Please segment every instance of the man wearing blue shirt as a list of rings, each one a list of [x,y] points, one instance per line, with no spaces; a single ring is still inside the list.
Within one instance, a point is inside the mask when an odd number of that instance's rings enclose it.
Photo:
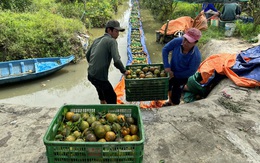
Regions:
[[[169,84],[169,101],[164,104],[163,106],[179,105],[180,101],[180,100],[182,92],[184,86],[187,82],[188,78],[194,74],[197,70],[200,64],[201,60],[201,54],[196,44],[200,38],[201,36],[201,31],[195,28],[189,28],[185,33],[183,37],[174,39],[169,42],[163,47],[162,52],[163,61],[165,72],[169,73],[170,77]],[[169,56],[171,53],[171,58],[169,63]]]

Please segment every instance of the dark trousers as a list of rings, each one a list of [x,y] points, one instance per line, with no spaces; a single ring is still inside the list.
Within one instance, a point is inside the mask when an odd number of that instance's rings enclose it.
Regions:
[[[169,91],[171,91],[171,97],[170,97],[173,104],[174,104],[178,105],[180,102],[181,95],[184,87],[188,80],[188,78],[176,78],[174,77],[170,79],[169,82]]]
[[[107,103],[108,104],[116,104],[117,102],[117,96],[110,82],[108,81],[104,81],[98,80],[88,75],[88,79],[95,87],[98,93],[99,99],[99,100],[103,101],[104,99]]]

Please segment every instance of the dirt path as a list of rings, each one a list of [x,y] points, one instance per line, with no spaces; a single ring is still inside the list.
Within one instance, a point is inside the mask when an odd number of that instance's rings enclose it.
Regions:
[[[251,44],[245,41],[232,37],[227,37],[223,40],[217,40],[213,39],[208,42],[204,47],[200,49],[203,55],[207,57],[213,54],[228,53],[233,54],[237,54],[242,51],[247,49],[253,46],[253,44]]]

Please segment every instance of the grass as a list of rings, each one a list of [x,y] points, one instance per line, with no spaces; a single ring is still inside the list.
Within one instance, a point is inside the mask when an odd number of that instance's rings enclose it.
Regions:
[[[209,26],[207,30],[203,31],[202,32],[202,36],[198,44],[199,47],[201,47],[206,44],[209,40],[213,38],[219,40],[223,39],[225,37],[224,33],[224,31],[225,33],[224,28],[213,26]]]

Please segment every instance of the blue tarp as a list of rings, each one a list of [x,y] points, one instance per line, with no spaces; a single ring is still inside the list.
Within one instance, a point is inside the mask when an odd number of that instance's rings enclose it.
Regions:
[[[234,65],[231,69],[231,70],[235,72],[238,76],[247,78],[249,79],[253,79],[260,82],[260,45],[248,49],[244,51],[243,51],[237,55],[236,61]]]
[[[189,89],[189,92],[185,92],[184,97],[184,102],[191,102],[196,100],[196,95],[200,95],[201,97],[205,97],[219,81],[226,77],[230,78],[236,85],[246,87],[255,87],[260,86],[260,45],[257,46],[253,47],[241,52],[238,54],[234,55],[234,63],[232,67],[230,67],[230,72],[228,67],[225,67],[229,61],[232,63],[232,59],[230,60],[225,60],[225,63],[222,63],[220,58],[215,59],[220,61],[215,64],[219,64],[223,67],[224,71],[222,71],[219,75],[215,69],[214,71],[208,79],[206,83],[201,84],[202,79],[202,75],[199,71],[188,79],[187,85]],[[210,71],[214,69],[214,64],[211,63],[210,63],[214,57],[211,59],[213,55],[205,59],[204,63],[201,63],[201,66],[208,66]],[[218,56],[224,59],[223,54]]]

